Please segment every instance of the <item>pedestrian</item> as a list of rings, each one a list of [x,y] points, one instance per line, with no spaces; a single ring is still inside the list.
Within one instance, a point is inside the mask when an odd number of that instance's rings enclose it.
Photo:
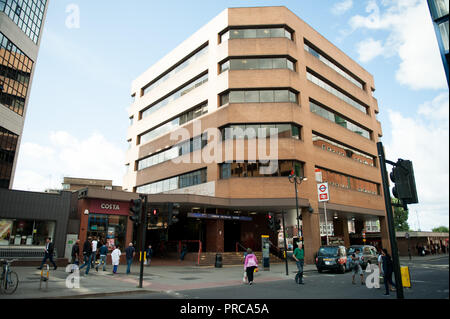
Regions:
[[[71,264],[73,265],[72,268],[71,273],[73,273],[75,269],[79,265],[80,249],[79,245],[80,241],[78,238],[75,243],[72,247],[71,256],[72,257]]]
[[[121,250],[120,252],[119,246],[113,246],[114,250],[112,251],[111,256],[113,268],[113,274],[116,274],[118,269],[118,266],[120,262]]]
[[[152,247],[152,245],[150,244],[147,249],[146,252],[147,266],[150,266],[151,261],[153,252]]]
[[[85,274],[88,275],[91,266],[92,252],[92,246],[91,241],[92,243],[92,239],[91,237],[87,237],[89,238],[84,242],[83,249],[84,264],[78,268],[80,269],[85,268],[83,267],[87,266]]]
[[[106,271],[106,261],[108,250],[108,248],[105,243],[102,243],[102,244],[99,250],[100,258],[99,264],[97,266],[96,264],[96,269],[97,273],[98,271],[99,266],[103,265],[103,271]]]
[[[378,263],[380,277],[379,280],[380,282],[382,277],[380,276],[383,274],[382,265],[382,250],[380,249],[378,257]]]
[[[91,267],[94,267],[95,265],[97,254],[97,250],[98,242],[96,237],[94,236],[91,245],[92,243],[92,254],[91,263]]]
[[[386,249],[382,249],[382,259],[383,271],[384,283],[386,291],[384,295],[389,295],[389,288],[391,291],[395,291],[392,287],[388,286],[390,285],[396,288],[396,286],[393,282],[392,280],[393,266],[393,262],[391,257],[388,253]]]
[[[247,248],[247,256],[245,257],[244,270],[246,271],[249,285],[252,285],[253,281],[253,277],[255,269],[256,268],[258,267],[258,262],[256,256],[255,256],[250,248]]]
[[[352,277],[352,284],[355,284],[355,275],[358,274],[360,275],[361,283],[361,285],[364,285],[364,275],[362,270],[362,266],[361,266],[363,262],[362,258],[362,254],[361,254],[359,249],[357,248],[356,247],[355,253],[353,253],[351,257],[353,266],[352,269],[353,276]]]
[[[294,249],[293,256],[297,264],[298,272],[296,275],[295,280],[297,284],[304,284],[303,279],[303,274],[304,258],[304,254],[303,245],[301,241],[298,242],[298,247]]]
[[[132,243],[129,243],[129,246],[125,249],[126,255],[127,267],[126,274],[129,274],[130,272],[131,265],[133,261],[133,258],[135,254],[135,248],[134,248]]]
[[[44,256],[40,266],[38,269],[41,270],[43,266],[47,259],[51,260],[50,261],[53,265],[55,271],[57,268],[57,266],[53,259],[54,249],[54,243],[52,242],[50,237],[46,237],[46,244],[44,250]]]
[[[186,245],[183,245],[183,246],[180,256],[180,260],[183,261],[185,256],[187,252],[187,248]]]

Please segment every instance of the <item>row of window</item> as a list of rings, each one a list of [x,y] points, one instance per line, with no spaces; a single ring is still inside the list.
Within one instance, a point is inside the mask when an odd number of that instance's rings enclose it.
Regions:
[[[141,170],[163,162],[171,160],[178,157],[201,149],[205,147],[207,143],[207,134],[202,134],[202,135],[189,140],[178,144],[166,150],[159,153],[137,161],[137,170]]]
[[[322,54],[317,51],[307,44],[305,42],[304,47],[304,49],[311,54],[316,57],[322,62],[334,70],[339,74],[348,80],[361,89],[363,89],[363,84],[341,68],[339,67],[328,59]]]
[[[298,176],[303,176],[304,172],[303,169],[304,165],[302,162],[294,160],[275,160],[264,162],[259,161],[252,162],[246,161],[240,162],[224,163],[220,164],[220,179],[227,179],[231,177],[272,177],[289,176],[293,168]]]
[[[177,65],[171,70],[164,75],[156,78],[152,83],[142,89],[142,93],[141,96],[145,95],[146,94],[170,78],[184,69],[191,64],[198,60],[208,52],[208,45],[207,45],[192,55],[188,55],[189,57],[183,62],[180,63],[182,64]]]
[[[293,41],[293,33],[285,27],[276,28],[272,27],[273,28],[231,28],[220,36],[220,43],[227,41],[228,39],[249,38],[287,38]]]
[[[7,107],[16,113],[22,116],[24,111],[25,101],[27,95],[31,72],[33,65],[33,61],[26,56],[21,50],[2,33],[0,31],[0,87],[1,85],[0,103]]]
[[[0,126],[0,188],[8,188],[9,186],[16,149],[17,149],[18,135]]]
[[[297,95],[298,94],[288,89],[283,89],[277,90],[266,89],[262,90],[230,90],[225,93],[220,95],[220,106],[224,105],[228,103],[271,103],[275,102],[298,103]]]
[[[172,93],[168,96],[157,102],[151,105],[145,110],[141,112],[141,118],[145,118],[152,113],[166,105],[182,96],[188,93],[194,89],[202,85],[208,81],[208,75],[207,73],[185,85],[181,88]]]
[[[320,167],[322,174],[322,180],[327,181],[330,186],[332,186],[346,189],[350,189],[356,191],[373,194],[376,195],[380,195],[380,186],[379,184],[360,179],[355,177],[340,173],[329,170]]]
[[[310,111],[341,126],[370,140],[371,138],[371,132],[345,119],[339,115],[326,109],[311,101],[310,102]]]
[[[375,166],[375,157],[368,155],[358,151],[353,148],[345,146],[339,143],[333,141],[322,136],[317,135],[313,132],[312,136],[313,144],[316,146],[320,147],[324,150],[335,153],[342,156],[350,158],[360,163],[371,166]]]
[[[222,128],[221,129],[222,140],[235,139],[244,139],[265,138],[276,135],[280,138],[290,138],[301,139],[301,127],[295,124],[285,123],[267,123],[261,124],[254,123],[250,124],[240,124],[228,125]]]
[[[220,64],[220,73],[221,73],[227,70],[244,70],[267,69],[287,69],[295,71],[294,66],[295,62],[287,58],[242,58],[238,59],[236,58],[232,58]]]
[[[171,131],[177,127],[182,125],[208,112],[208,103],[203,103],[193,109],[183,113],[174,119],[166,123],[139,136],[138,135],[138,140],[137,144],[144,143],[164,134]]]
[[[187,173],[170,178],[140,186],[136,188],[136,192],[138,193],[153,194],[175,190],[180,188],[192,186],[204,183],[206,183],[207,179],[207,172],[206,168],[195,171]]]
[[[367,115],[367,108],[336,89],[324,81],[307,71],[307,79],[313,83],[324,89],[335,96],[342,100],[348,104],[363,112]]]
[[[11,18],[14,23],[30,38],[33,42],[37,44],[45,9],[46,1],[48,0],[0,0],[0,11],[2,11]]]

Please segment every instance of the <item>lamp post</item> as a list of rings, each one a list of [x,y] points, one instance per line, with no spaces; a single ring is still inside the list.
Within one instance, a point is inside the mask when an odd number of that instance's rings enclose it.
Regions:
[[[307,180],[307,178],[303,177],[296,176],[294,170],[292,170],[288,178],[290,182],[294,184],[295,186],[295,193],[296,205],[297,225],[298,229],[297,230],[299,238],[300,237],[299,230],[300,232],[299,217],[298,196],[298,194],[297,183],[299,186],[302,182]]]

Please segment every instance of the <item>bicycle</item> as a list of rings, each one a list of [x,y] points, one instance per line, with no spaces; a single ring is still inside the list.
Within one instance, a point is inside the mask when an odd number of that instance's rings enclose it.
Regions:
[[[0,261],[2,264],[2,273],[0,277],[0,291],[6,294],[11,294],[15,292],[18,286],[19,279],[17,273],[11,270],[10,266],[13,262],[19,260],[17,259],[8,260],[4,259],[0,259]]]

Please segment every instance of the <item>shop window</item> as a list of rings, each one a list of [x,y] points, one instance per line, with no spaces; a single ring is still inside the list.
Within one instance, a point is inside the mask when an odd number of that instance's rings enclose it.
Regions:
[[[55,228],[55,221],[49,221],[25,220],[18,219],[16,220],[7,219],[0,219],[0,245],[3,246],[11,245],[22,246],[43,246],[45,243],[45,238],[49,237],[53,239]]]

